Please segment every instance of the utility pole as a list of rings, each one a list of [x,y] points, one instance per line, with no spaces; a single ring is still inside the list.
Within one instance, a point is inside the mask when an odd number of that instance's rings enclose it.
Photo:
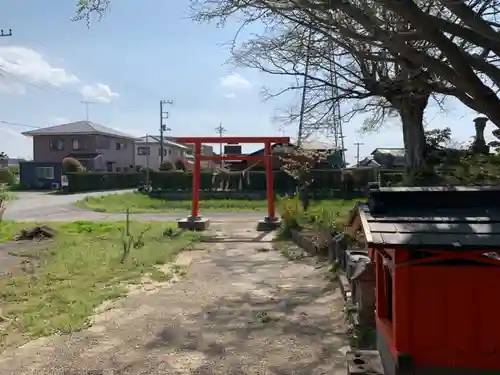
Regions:
[[[9,29],[8,32],[6,32],[2,29],[0,29],[0,37],[8,37],[12,36],[12,29]]]
[[[150,135],[146,134],[146,147],[147,151],[146,158],[146,186],[150,187],[150,172],[149,174],[150,166],[150,153],[149,140],[149,136]]]
[[[363,143],[357,142],[353,144],[356,146],[357,146],[357,154],[356,158],[357,162],[357,167],[359,167],[360,155],[360,146],[365,144]]]
[[[164,159],[164,132],[173,130],[171,128],[167,128],[165,124],[164,125],[164,120],[168,119],[169,113],[169,112],[164,110],[164,105],[166,104],[173,105],[173,101],[171,100],[161,100],[160,103],[160,163],[163,163]]]
[[[220,123],[218,127],[215,128],[215,131],[220,135],[218,136],[222,138],[223,134],[227,132],[227,131],[222,125],[222,123]],[[223,144],[224,143],[220,142],[220,154],[222,157],[223,153]],[[224,164],[224,160],[220,160],[221,168],[223,168]]]
[[[81,102],[85,107],[85,111],[86,121],[89,121],[89,109],[90,105],[95,104],[97,104],[97,102],[94,102],[82,100]]]

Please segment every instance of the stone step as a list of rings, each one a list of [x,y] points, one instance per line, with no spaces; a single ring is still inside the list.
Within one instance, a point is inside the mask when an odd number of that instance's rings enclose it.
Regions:
[[[347,375],[384,375],[384,372],[380,355],[377,350],[354,350],[346,353]]]

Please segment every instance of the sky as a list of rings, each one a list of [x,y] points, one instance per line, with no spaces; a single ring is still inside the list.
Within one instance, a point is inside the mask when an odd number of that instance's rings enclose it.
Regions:
[[[0,150],[12,157],[32,158],[32,141],[20,133],[31,129],[86,119],[87,113],[91,121],[134,135],[157,134],[160,120],[159,101],[172,99],[173,105],[164,105],[168,113],[167,126],[172,129],[170,136],[212,136],[216,134],[215,128],[220,124],[226,129],[226,136],[259,136],[284,135],[296,138],[297,123],[280,129],[275,115],[288,106],[297,104],[297,95],[287,95],[264,102],[262,92],[264,86],[275,90],[289,86],[289,79],[269,76],[252,69],[236,69],[226,63],[230,55],[227,42],[233,39],[239,26],[236,20],[221,29],[212,24],[196,24],[188,18],[188,0],[151,0],[142,2],[134,0],[113,0],[111,11],[99,22],[93,22],[89,30],[85,22],[71,22],[77,0],[56,0],[32,1],[28,7],[25,1],[0,0],[0,28],[12,30],[12,36],[0,38]],[[343,125],[347,161],[354,163],[357,151],[355,143],[360,141],[360,158],[364,157],[377,147],[402,147],[402,135],[398,122],[394,120],[377,133],[359,134],[363,118],[358,116]],[[426,116],[429,128],[450,127],[456,140],[467,141],[474,134],[473,119],[478,115],[452,99],[448,99],[442,112],[433,104],[427,109]],[[316,134],[310,138],[330,142],[324,135]],[[253,151],[257,146],[243,146],[243,151]],[[494,127],[490,124],[486,132],[488,140]]]

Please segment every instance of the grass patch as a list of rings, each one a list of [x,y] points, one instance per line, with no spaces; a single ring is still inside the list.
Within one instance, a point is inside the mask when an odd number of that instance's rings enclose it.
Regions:
[[[168,200],[152,198],[142,193],[113,194],[101,196],[89,196],[75,203],[77,206],[99,212],[118,213],[124,213],[128,207],[131,213],[155,213],[186,212],[191,211],[191,200]],[[214,200],[200,200],[199,207],[200,211],[211,211],[232,212],[230,211],[244,212],[265,211],[268,203],[264,200],[230,200],[216,199]]]
[[[128,207],[131,213],[160,213],[187,212],[191,210],[191,200],[168,200],[152,198],[142,193],[113,194],[101,196],[89,196],[75,203],[77,206],[83,208],[99,212],[116,213],[124,213]],[[244,212],[267,211],[267,200],[231,200],[215,199],[213,200],[201,200],[199,203],[199,208],[201,212],[208,211],[231,212]],[[354,200],[326,200],[313,202],[307,215],[310,217],[320,216],[325,209],[330,209],[336,211],[340,211],[343,216],[352,208],[355,202]],[[280,212],[281,203],[287,199],[278,199],[277,205]]]
[[[12,239],[12,237],[23,229],[34,225],[30,224],[32,223],[9,221],[11,220],[1,220],[0,223],[0,243],[8,241]]]
[[[169,278],[155,266],[172,261],[175,255],[199,239],[199,234],[189,232],[179,233],[172,223],[154,223],[130,222],[131,234],[138,234],[148,226],[152,226],[142,238],[144,243],[143,247],[132,250],[123,264],[120,260],[123,252],[122,233],[124,222],[105,222],[100,223],[81,221],[71,223],[50,223],[60,232],[53,242],[47,242],[48,248],[40,257],[41,266],[31,274],[0,279],[0,303],[2,307],[2,314],[11,324],[4,331],[3,343],[5,344],[8,331],[20,333],[32,338],[58,333],[68,333],[87,327],[94,309],[106,300],[113,299],[124,295],[127,283],[137,283],[145,274],[161,282]],[[2,226],[3,236],[7,233],[13,234],[17,224],[4,222]]]
[[[4,183],[0,183],[0,200],[6,201],[10,201],[18,199],[18,196],[11,190],[12,188],[6,184]]]

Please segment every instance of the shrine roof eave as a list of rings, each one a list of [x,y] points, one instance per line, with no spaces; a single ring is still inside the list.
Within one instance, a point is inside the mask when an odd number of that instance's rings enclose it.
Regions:
[[[500,210],[492,209],[486,212],[482,210],[475,211],[471,209],[466,210],[460,209],[437,210],[433,212],[420,212],[416,210],[393,210],[380,214],[372,213],[368,204],[358,204],[356,209],[360,219],[362,230],[369,248],[418,249],[460,251],[472,251],[477,250],[500,251]]]

